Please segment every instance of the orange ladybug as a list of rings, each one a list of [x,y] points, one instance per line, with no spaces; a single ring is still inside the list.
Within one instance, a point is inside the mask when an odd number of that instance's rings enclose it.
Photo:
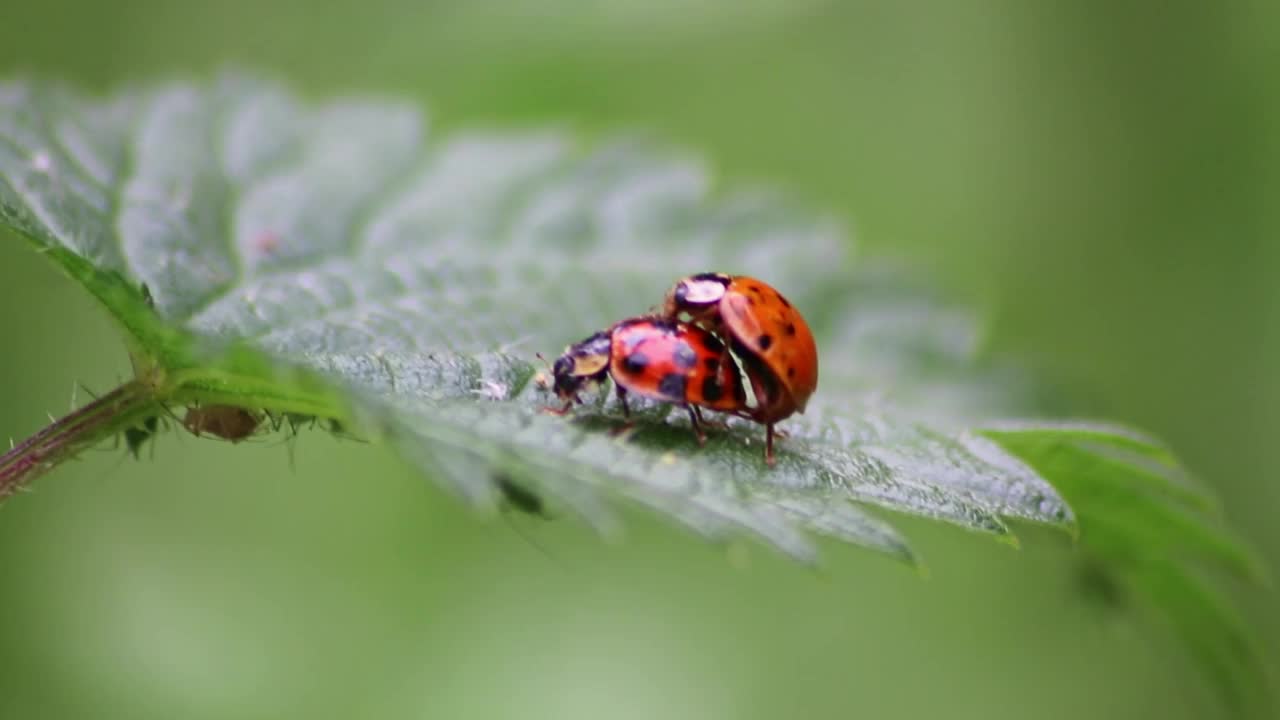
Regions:
[[[729,357],[722,341],[705,329],[651,317],[640,317],[622,321],[569,347],[552,365],[552,389],[565,405],[550,412],[565,414],[578,399],[578,393],[588,384],[602,382],[607,375],[612,378],[625,414],[630,415],[626,396],[630,393],[683,406],[689,412],[694,431],[700,443],[705,442],[699,407],[737,414],[746,408],[746,392],[737,366]]]
[[[667,292],[662,314],[672,321],[687,315],[690,322],[723,336],[740,359],[755,396],[755,403],[746,416],[766,426],[766,461],[773,465],[772,443],[775,423],[797,412],[803,412],[817,385],[818,371],[817,349],[812,333],[799,311],[775,288],[755,278],[717,273],[700,273],[680,280]]]

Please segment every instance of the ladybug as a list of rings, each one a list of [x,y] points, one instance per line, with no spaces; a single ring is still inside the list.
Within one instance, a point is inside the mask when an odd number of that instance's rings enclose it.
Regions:
[[[747,417],[766,425],[766,460],[773,464],[772,444],[774,424],[798,411],[803,413],[809,398],[816,389],[818,374],[817,348],[812,333],[799,311],[775,288],[755,278],[717,273],[701,273],[679,280],[666,295],[662,315],[672,321],[687,315],[691,323],[721,335],[740,359],[756,399]]]
[[[564,405],[549,412],[564,414],[579,400],[578,393],[588,384],[602,382],[607,375],[612,378],[625,415],[629,416],[628,393],[680,405],[688,410],[698,443],[705,443],[699,407],[736,414],[746,409],[746,392],[737,365],[729,358],[722,340],[703,328],[653,317],[640,317],[622,321],[569,347],[552,365],[552,388]]]

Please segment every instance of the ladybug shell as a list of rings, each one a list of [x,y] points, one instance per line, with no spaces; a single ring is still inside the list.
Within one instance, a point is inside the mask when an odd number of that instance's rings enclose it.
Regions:
[[[780,419],[797,409],[802,412],[816,388],[818,375],[817,347],[810,329],[798,310],[779,292],[771,286],[755,278],[714,273],[705,273],[681,280],[668,295],[665,312],[672,317],[681,312],[688,312],[694,320],[714,329],[722,328],[732,341],[733,348],[742,354],[757,395],[765,393],[760,403],[766,415]],[[770,372],[777,379],[754,377],[760,372]],[[775,388],[781,386],[788,398],[780,397]]]
[[[619,386],[638,395],[680,404],[692,404],[719,411],[736,412],[745,409],[746,397],[740,374],[721,341],[712,333],[699,327],[653,319],[639,319],[622,322],[612,330],[610,374]]]

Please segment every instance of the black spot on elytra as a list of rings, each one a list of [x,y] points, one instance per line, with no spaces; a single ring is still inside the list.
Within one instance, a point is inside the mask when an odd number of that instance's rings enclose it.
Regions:
[[[707,371],[713,374],[719,370],[720,360],[718,357],[708,357],[703,360],[704,367]]]
[[[788,378],[794,378],[796,374],[796,370],[795,367],[788,367],[787,374]]]
[[[797,330],[794,323],[788,323],[785,328],[785,332],[788,336],[792,336],[796,335]]]
[[[713,403],[719,401],[723,395],[723,388],[714,375],[704,378],[701,387],[702,395],[705,402],[709,402]]]
[[[708,351],[719,354],[724,350],[724,345],[719,338],[714,335],[708,333],[703,336],[703,345]]]
[[[686,342],[678,342],[673,357],[674,362],[678,369],[689,370],[695,367],[697,363],[697,355],[693,348]]]
[[[757,342],[762,351],[767,350],[772,346],[773,338],[767,334],[762,334],[757,338]]]
[[[685,396],[687,379],[686,376],[678,373],[667,373],[660,381],[658,387],[659,394],[669,399],[678,400],[683,400]]]
[[[790,309],[791,305],[787,300],[787,299],[780,294],[775,291],[775,295],[778,301]]]
[[[649,364],[650,360],[643,352],[636,351],[628,354],[624,357],[622,365],[625,372],[632,374],[637,374],[642,372]]]
[[[755,306],[756,304],[756,298],[754,297],[748,296],[747,299],[749,305],[751,306]]]

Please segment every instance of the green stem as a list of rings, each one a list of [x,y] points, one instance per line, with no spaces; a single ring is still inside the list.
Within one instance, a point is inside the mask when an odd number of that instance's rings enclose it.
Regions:
[[[0,500],[4,499],[66,459],[80,451],[120,432],[144,417],[157,411],[159,405],[153,388],[136,380],[124,385],[59,419],[16,446],[0,457]]]

